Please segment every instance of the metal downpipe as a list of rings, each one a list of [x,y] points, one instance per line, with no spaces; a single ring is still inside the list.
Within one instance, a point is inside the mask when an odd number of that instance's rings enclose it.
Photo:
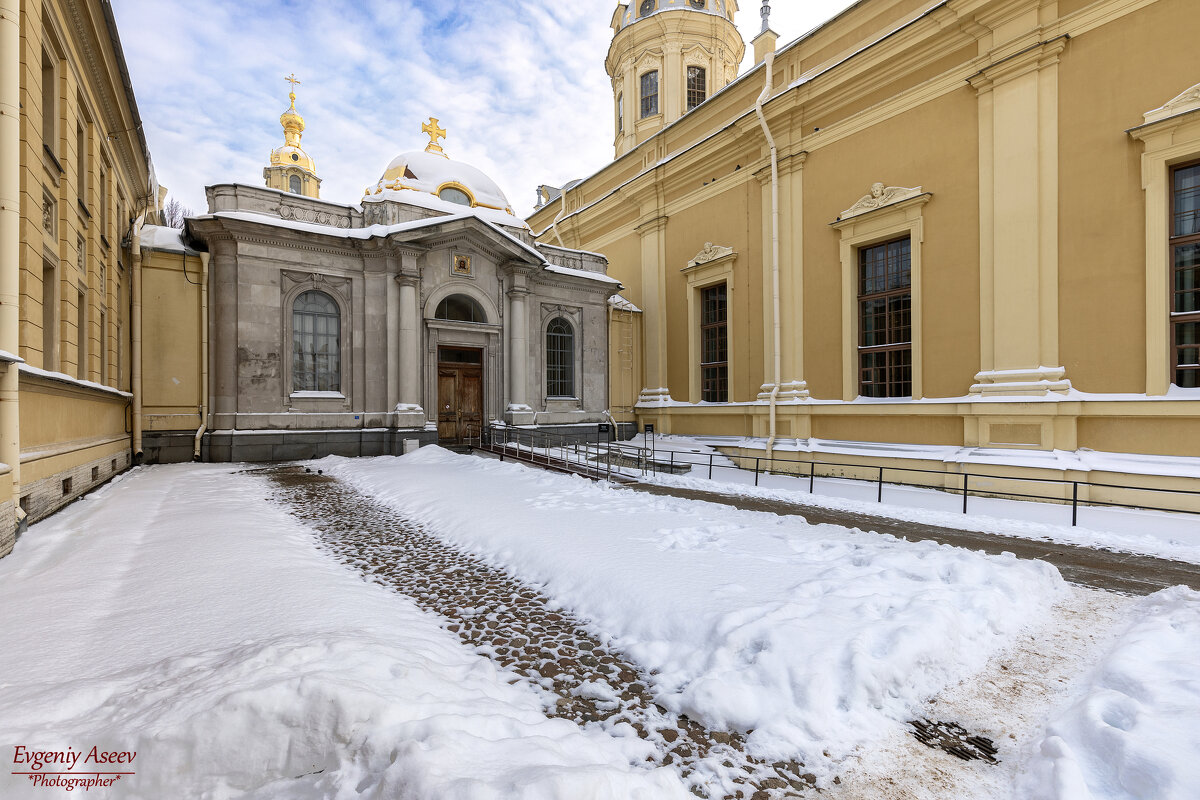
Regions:
[[[778,158],[776,144],[763,113],[763,104],[770,98],[773,87],[773,68],[774,52],[765,55],[765,86],[755,104],[755,112],[769,147],[771,168],[772,287],[773,329],[773,384],[769,399],[769,435],[766,447],[766,457],[771,459],[776,438],[776,406],[781,378],[781,339],[779,257]]]
[[[143,210],[133,224],[131,240],[131,390],[133,395],[132,402],[132,462],[134,466],[141,464],[144,455],[142,441],[143,426],[142,353],[142,300],[140,234],[147,212]]]
[[[200,308],[201,342],[200,363],[201,373],[200,424],[196,432],[194,442],[193,461],[201,461],[201,452],[202,438],[207,429],[207,404],[209,389],[209,332],[208,309],[208,271],[210,254],[202,251],[199,255],[201,263],[201,299]]]

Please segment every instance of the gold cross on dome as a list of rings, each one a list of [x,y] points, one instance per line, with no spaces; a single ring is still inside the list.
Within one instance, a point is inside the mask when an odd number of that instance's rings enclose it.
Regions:
[[[288,76],[286,76],[284,80],[292,84],[292,90],[293,92],[296,85],[300,85],[301,81],[296,79],[293,72]]]
[[[430,116],[429,123],[422,124],[422,131],[430,136],[430,141],[426,148],[426,152],[436,153],[444,156],[445,154],[442,147],[438,144],[437,139],[446,137],[446,130],[438,125],[439,120]]]

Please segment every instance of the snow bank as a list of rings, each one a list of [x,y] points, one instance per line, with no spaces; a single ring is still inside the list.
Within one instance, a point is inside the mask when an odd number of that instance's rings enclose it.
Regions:
[[[1200,518],[1192,514],[1163,512],[1132,508],[1079,506],[1079,527],[1070,526],[1070,505],[975,496],[969,497],[969,514],[963,514],[961,493],[884,483],[883,503],[878,503],[875,482],[817,477],[813,495],[808,492],[808,478],[760,473],[756,487],[753,469],[738,469],[731,458],[714,449],[717,437],[692,437],[677,435],[657,435],[654,443],[661,462],[672,451],[682,454],[678,461],[695,463],[691,473],[646,475],[643,480],[679,487],[772,499],[987,533],[1149,555],[1200,564]],[[1181,473],[1194,468],[1188,462],[1200,463],[1200,459],[1179,459]],[[627,444],[645,447],[644,434],[639,434]],[[712,455],[714,466],[711,481],[708,477],[707,459]],[[900,447],[874,445],[878,450],[870,455],[886,456],[879,448]]]
[[[923,700],[978,670],[992,653],[1010,643],[1017,632],[1043,615],[1064,587],[1053,566],[830,526],[810,526],[801,519],[637,493],[508,463],[455,455],[431,446],[401,458],[325,459],[322,466],[429,527],[432,532],[537,585],[554,600],[587,619],[592,630],[650,670],[660,702],[714,726],[753,731],[749,745],[762,755],[799,756],[818,774],[830,766],[824,754],[837,759],[910,717]],[[464,487],[470,487],[471,503],[463,503]]]
[[[310,533],[266,498],[267,480],[213,464],[142,468],[31,529],[0,564],[0,743],[43,749],[90,748],[135,751],[134,772],[110,790],[91,790],[87,796],[131,798],[449,798],[456,800],[688,797],[673,771],[642,769],[648,746],[638,739],[546,717],[534,691],[466,647],[403,597],[362,579],[318,550]],[[0,769],[0,796],[11,799],[60,796],[10,773]]]
[[[1200,794],[1200,594],[1181,585],[1143,598],[1134,610],[1134,621],[1080,688],[1073,703],[1053,715],[1042,738],[1035,742],[1019,776],[1016,797],[1034,800],[1193,800]]]

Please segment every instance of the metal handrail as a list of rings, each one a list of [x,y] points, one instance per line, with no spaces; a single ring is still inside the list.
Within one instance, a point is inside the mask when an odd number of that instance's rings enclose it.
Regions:
[[[707,466],[710,480],[716,469],[746,470],[745,464],[752,460],[756,487],[761,473],[793,475],[799,479],[809,478],[809,494],[815,494],[815,478],[871,482],[877,485],[876,500],[882,502],[884,484],[951,492],[963,495],[962,513],[967,513],[970,496],[1067,502],[1065,488],[1069,486],[1073,526],[1077,525],[1079,505],[1149,510],[1200,515],[1200,510],[1177,508],[1094,499],[1079,500],[1079,486],[1176,495],[1200,496],[1200,490],[1176,489],[1157,486],[1133,486],[1110,483],[1038,477],[1006,476],[966,472],[955,473],[921,468],[756,456],[725,456],[731,464],[715,463],[715,452],[696,460],[688,457],[698,455],[676,451],[659,451],[618,442],[602,441],[598,432],[595,442],[548,432],[501,426],[479,430],[476,440],[480,449],[506,454],[527,448],[529,462],[610,481],[614,478],[614,456],[635,461],[639,473],[657,475],[663,465],[674,472],[678,465]],[[1060,497],[971,486],[972,481],[1019,481],[1062,486],[1065,490]],[[961,488],[885,479],[885,473],[908,473],[936,475],[942,478],[957,474],[962,476]],[[818,472],[821,467],[876,471],[873,478]],[[808,464],[808,470],[776,470],[776,464]],[[615,471],[619,477],[627,477],[625,469],[619,463]],[[495,440],[498,431],[503,431],[501,443]],[[557,449],[558,457],[550,455]]]

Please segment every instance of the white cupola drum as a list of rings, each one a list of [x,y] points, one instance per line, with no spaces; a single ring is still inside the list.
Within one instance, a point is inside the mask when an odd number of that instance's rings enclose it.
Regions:
[[[605,64],[614,92],[614,147],[617,158],[642,141],[704,103],[707,98],[734,80],[746,46],[734,24],[738,0],[630,0],[619,3],[611,20],[614,36]]]

